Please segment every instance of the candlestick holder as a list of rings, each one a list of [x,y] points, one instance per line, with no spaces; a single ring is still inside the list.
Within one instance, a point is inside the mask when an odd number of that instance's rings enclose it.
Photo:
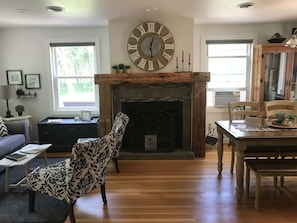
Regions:
[[[176,66],[176,71],[178,74],[178,66]]]
[[[184,72],[184,60],[182,60],[182,67],[181,72]]]
[[[190,62],[188,63],[189,69],[188,71],[191,72],[191,63]]]

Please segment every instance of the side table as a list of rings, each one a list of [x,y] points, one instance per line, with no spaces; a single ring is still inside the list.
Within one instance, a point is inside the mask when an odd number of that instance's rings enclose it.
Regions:
[[[5,167],[5,192],[9,192],[9,188],[13,188],[22,186],[26,186],[27,185],[22,183],[26,180],[26,177],[29,173],[29,165],[31,160],[40,155],[43,154],[45,165],[48,165],[47,159],[46,152],[47,149],[53,145],[51,144],[45,144],[41,145],[35,144],[28,144],[21,149],[13,153],[26,154],[26,158],[19,161],[15,161],[5,158],[1,159],[0,161],[0,165]],[[10,184],[9,179],[9,171],[12,166],[24,166],[24,168],[26,176],[16,183],[12,184]],[[37,167],[34,171],[40,167]]]

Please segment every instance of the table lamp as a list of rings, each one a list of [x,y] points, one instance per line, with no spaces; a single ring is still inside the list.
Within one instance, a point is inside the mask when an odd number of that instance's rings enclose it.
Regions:
[[[13,117],[11,114],[10,110],[9,109],[9,99],[15,98],[16,96],[16,92],[14,86],[4,85],[6,86],[2,85],[4,86],[0,86],[0,99],[4,99],[6,100],[7,110],[5,118],[6,116],[6,118]]]

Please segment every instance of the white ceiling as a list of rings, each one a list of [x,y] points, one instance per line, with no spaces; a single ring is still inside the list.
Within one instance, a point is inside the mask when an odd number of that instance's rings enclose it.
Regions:
[[[108,20],[114,19],[135,18],[158,18],[175,16],[179,16],[193,18],[195,23],[209,24],[214,23],[218,24],[223,23],[255,23],[278,22],[297,22],[297,0],[250,0],[255,3],[254,7],[246,9],[241,9],[236,6],[240,3],[250,1],[240,0],[0,0],[0,27],[27,26],[99,26],[108,24]],[[47,11],[45,8],[50,5],[61,6],[66,11],[56,13]],[[27,13],[18,13],[19,9],[29,10]],[[148,7],[152,10],[149,12],[145,11]]]

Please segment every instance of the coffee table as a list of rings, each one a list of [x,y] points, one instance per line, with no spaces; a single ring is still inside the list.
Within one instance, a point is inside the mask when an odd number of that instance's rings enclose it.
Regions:
[[[43,154],[44,159],[45,163],[46,166],[48,164],[47,160],[46,151],[48,148],[52,146],[52,144],[40,144],[42,145],[36,144],[28,144],[21,149],[13,153],[24,154],[26,154],[26,158],[19,161],[15,161],[5,158],[1,159],[0,162],[0,166],[6,167],[5,168],[5,192],[9,192],[9,188],[21,187],[21,186],[25,187],[27,186],[25,182],[26,178],[30,171],[29,169],[30,165],[30,161],[34,159],[36,157],[42,154]],[[9,172],[10,168],[16,166],[24,166],[25,174],[27,176],[25,176],[20,180],[16,183],[10,183],[9,180]],[[36,171],[39,167],[38,167],[31,171]]]

